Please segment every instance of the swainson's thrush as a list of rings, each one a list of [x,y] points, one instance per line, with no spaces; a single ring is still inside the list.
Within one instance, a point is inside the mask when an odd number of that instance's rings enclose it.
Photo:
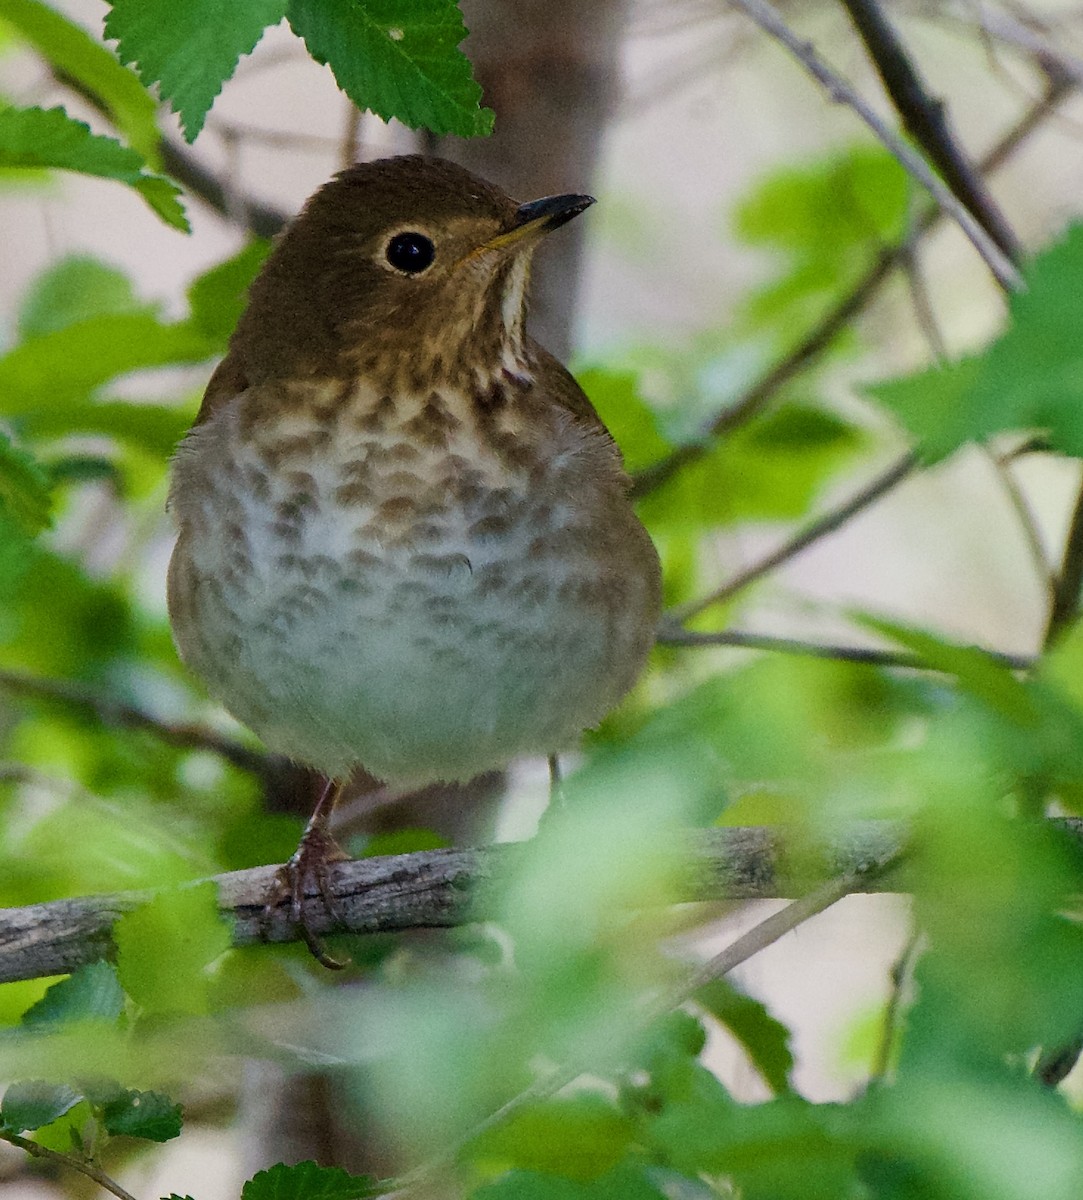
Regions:
[[[255,283],[227,354],[210,381],[197,421],[176,454],[170,500],[180,532],[169,570],[170,613],[179,652],[223,705],[274,749],[341,781],[358,765],[395,786],[465,780],[523,754],[553,755],[599,721],[635,682],[652,642],[660,603],[658,555],[628,502],[621,456],[587,398],[563,366],[523,332],[529,267],[538,240],[594,203],[587,195],[557,195],[522,205],[453,163],[413,156],[355,165],[318,190],[279,241]],[[326,794],[288,870],[296,918],[307,876],[323,883],[334,848],[326,827],[335,793]]]

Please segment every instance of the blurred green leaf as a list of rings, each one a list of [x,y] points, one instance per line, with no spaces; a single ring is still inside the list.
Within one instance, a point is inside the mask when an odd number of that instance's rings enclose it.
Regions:
[[[765,1005],[740,991],[727,979],[720,977],[696,992],[696,1000],[730,1032],[742,1046],[768,1086],[778,1095],[790,1090],[789,1075],[795,1065],[790,1045],[790,1030],[770,1014]]]
[[[1053,448],[1071,456],[1083,457],[1083,322],[1076,299],[1083,281],[1083,225],[1076,224],[1060,240],[1034,258],[1024,272],[1027,288],[1011,296],[1009,327],[985,352],[954,364],[871,386],[866,390],[891,410],[919,443],[919,449],[928,463],[942,460],[963,445],[1008,430],[1037,430],[1047,435]]]
[[[52,264],[35,279],[23,297],[19,312],[18,332],[22,340],[52,333],[96,316],[153,312],[153,308],[135,294],[131,281],[122,271],[90,256],[73,255],[64,257]]]
[[[73,400],[50,408],[42,407],[21,414],[19,420],[20,429],[26,436],[42,439],[72,435],[103,434],[144,451],[164,463],[184,435],[191,423],[191,413],[183,409],[156,404],[130,401],[85,401]]]
[[[197,278],[188,289],[191,324],[211,342],[225,346],[237,323],[247,302],[247,292],[270,251],[272,243],[256,238],[235,255],[218,264]]]
[[[123,182],[132,187],[167,224],[188,233],[190,227],[179,199],[179,188],[165,177],[146,171],[146,159],[135,150],[112,138],[92,133],[87,125],[68,116],[62,109],[18,108],[0,105],[0,168],[43,168],[68,170]]]
[[[16,446],[4,432],[0,429],[0,516],[5,516],[28,534],[34,534],[50,525],[52,501],[50,480],[45,470],[29,453]]]
[[[379,1194],[379,1190],[369,1176],[355,1176],[340,1168],[318,1166],[313,1160],[290,1165],[280,1163],[257,1174],[243,1185],[241,1200],[358,1200]]]
[[[186,322],[163,324],[150,312],[96,315],[56,331],[27,339],[0,358],[0,412],[11,415],[49,405],[60,406],[85,399],[96,388],[121,375],[141,369],[185,362],[200,362],[214,355],[218,348]]]
[[[905,172],[891,155],[876,146],[859,146],[829,158],[798,167],[786,167],[765,179],[735,210],[734,231],[748,244],[778,251],[785,259],[785,270],[775,282],[755,291],[747,303],[747,317],[753,326],[782,332],[787,340],[821,314],[822,306],[867,267],[871,257],[885,243],[898,240],[905,226],[911,185]]]
[[[513,1170],[499,1179],[481,1186],[471,1194],[472,1200],[668,1200],[681,1194],[668,1189],[664,1190],[653,1182],[650,1171],[642,1165],[627,1164],[616,1167],[606,1175],[589,1181],[577,1181],[528,1170]]]
[[[638,377],[634,372],[614,370],[595,366],[576,371],[577,379],[621,449],[627,470],[635,473],[666,455],[673,448],[659,430],[655,415],[638,390]]]
[[[363,110],[368,109],[385,120],[395,118],[412,128],[424,127],[435,133],[468,137],[486,135],[493,129],[493,112],[479,107],[482,89],[473,79],[470,63],[458,48],[467,32],[455,0],[290,0],[287,15],[292,29],[303,38],[313,59],[330,67],[341,89]]]
[[[248,0],[244,3],[223,5],[216,0],[192,0],[179,8],[168,0],[113,0],[105,24],[106,36],[116,40],[120,61],[134,66],[146,87],[158,85],[160,95],[180,117],[186,139],[190,142],[196,138],[223,83],[231,77],[240,58],[253,50],[267,26],[278,24],[286,13],[286,0]]]
[[[468,1153],[489,1174],[518,1168],[546,1173],[584,1182],[596,1179],[613,1169],[625,1155],[633,1136],[632,1123],[615,1106],[612,1101],[597,1094],[581,1093],[574,1096],[541,1102],[520,1110],[510,1119],[482,1135],[471,1144]]]
[[[120,917],[114,928],[118,977],[127,994],[147,1012],[198,1015],[208,1011],[206,968],[231,947],[230,930],[218,911],[216,885],[207,883],[163,891],[147,904]]]
[[[31,45],[61,74],[75,80],[98,99],[129,144],[156,169],[160,136],[156,122],[156,103],[134,74],[119,63],[111,52],[79,25],[39,0],[0,0],[0,19]]]
[[[124,1008],[125,999],[114,968],[106,962],[95,962],[80,968],[67,977],[51,985],[43,997],[26,1011],[22,1019],[23,1026],[39,1032],[73,1022],[89,1021],[101,1021],[112,1024],[118,1020]]]
[[[746,520],[789,520],[805,515],[821,486],[865,445],[865,437],[854,425],[822,409],[806,404],[789,403],[733,432],[648,497],[640,508],[651,530],[700,530]]]
[[[0,1125],[14,1133],[37,1130],[62,1116],[78,1103],[81,1098],[70,1087],[42,1081],[14,1082],[7,1088],[0,1103]]]
[[[986,652],[976,647],[955,644],[928,632],[867,615],[860,615],[855,620],[911,651],[932,669],[953,675],[964,689],[1016,724],[1030,725],[1036,721],[1038,715],[1026,685],[1017,678],[1010,668],[996,661]]]

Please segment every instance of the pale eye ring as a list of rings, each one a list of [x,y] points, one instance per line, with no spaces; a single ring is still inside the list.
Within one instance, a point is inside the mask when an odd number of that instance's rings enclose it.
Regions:
[[[385,255],[387,261],[395,270],[408,275],[414,275],[425,272],[435,259],[435,247],[431,239],[421,232],[408,230],[399,233],[391,238],[386,248]]]

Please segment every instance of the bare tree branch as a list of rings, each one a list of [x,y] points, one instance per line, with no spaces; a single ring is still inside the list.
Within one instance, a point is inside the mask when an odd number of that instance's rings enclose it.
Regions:
[[[751,584],[826,536],[836,531],[858,513],[868,507],[892,489],[915,469],[919,460],[914,452],[908,452],[842,504],[815,519],[775,550],[741,571],[705,597],[671,609],[665,616],[669,622],[682,623],[710,606],[728,600]]]
[[[1060,568],[1053,582],[1053,592],[1044,639],[1046,645],[1050,645],[1075,618],[1079,610],[1081,596],[1083,592],[1083,486],[1080,487],[1071,519]]]
[[[1018,265],[1021,259],[1021,247],[1015,234],[952,133],[943,102],[932,98],[895,31],[876,0],[842,0],[872,59],[905,128],[939,170],[952,191],[969,210],[1008,259]]]
[[[811,44],[800,39],[766,0],[731,0],[762,29],[786,48],[824,88],[831,100],[841,103],[852,109],[911,176],[921,184],[937,203],[961,228],[1003,289],[1010,292],[1022,288],[1022,279],[1014,265],[971,213],[929,167],[921,156],[912,151],[903,139],[885,124],[859,94],[820,57]]]
[[[680,646],[716,646],[753,649],[880,666],[938,672],[918,655],[875,648],[816,643],[788,638],[730,630],[714,632],[695,632],[663,623],[656,640],[658,644]],[[990,659],[1011,670],[1025,671],[1033,669],[1037,661],[1029,656],[1009,654],[981,648]]]
[[[512,844],[475,849],[439,850],[350,861],[332,868],[330,885],[336,913],[332,916],[315,890],[306,897],[306,909],[312,934],[399,932],[407,929],[451,927],[483,918],[486,889],[497,876],[514,869],[525,848]],[[692,832],[668,851],[680,865],[672,903],[800,895],[818,858],[824,875],[848,875],[896,859],[905,841],[901,828],[892,822],[867,822],[845,829],[816,853],[804,844],[795,859],[802,865],[799,872],[792,866],[782,830],[771,828],[724,828]],[[150,892],[128,892],[55,901],[0,911],[0,983],[67,973],[86,963],[113,956],[112,928],[117,918],[151,899]],[[231,919],[235,946],[299,941],[286,900],[265,911],[279,867],[265,866],[217,876],[220,908]],[[869,889],[888,888],[887,882],[868,880]]]

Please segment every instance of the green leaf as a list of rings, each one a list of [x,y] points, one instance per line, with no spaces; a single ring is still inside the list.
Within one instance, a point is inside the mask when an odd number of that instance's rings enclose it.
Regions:
[[[224,346],[234,329],[246,305],[248,290],[271,249],[270,241],[258,239],[250,242],[237,254],[212,268],[194,280],[188,291],[188,297],[192,324],[209,339]]]
[[[118,63],[114,55],[84,29],[39,0],[0,0],[0,18],[62,73],[79,83],[99,100],[129,144],[156,168],[160,136],[156,122],[156,104],[133,72]]]
[[[378,1194],[379,1190],[369,1176],[355,1176],[340,1168],[318,1166],[314,1161],[305,1161],[294,1165],[278,1164],[258,1173],[243,1186],[241,1200],[357,1200]]]
[[[959,645],[922,630],[865,615],[854,615],[856,621],[913,652],[931,668],[955,676],[964,690],[984,702],[992,709],[1016,724],[1028,726],[1036,722],[1038,713],[1026,686],[1011,670],[977,647]]]
[[[205,969],[231,947],[230,929],[219,914],[216,887],[210,882],[161,892],[147,904],[122,916],[114,926],[118,977],[127,994],[146,1011],[157,1013],[204,1014],[208,1009],[208,981]]]
[[[455,0],[290,0],[287,15],[293,30],[304,39],[312,58],[331,67],[339,86],[360,108],[370,110],[385,120],[395,118],[412,128],[426,127],[434,133],[470,137],[491,133],[493,112],[479,108],[481,89],[472,76],[469,61],[457,48],[467,33]]]
[[[1083,457],[1083,317],[1077,300],[1083,283],[1083,225],[1074,225],[1061,240],[1035,258],[1024,273],[1027,289],[1012,296],[1009,328],[982,354],[951,365],[875,385],[867,390],[890,409],[920,442],[921,453],[929,463],[941,460],[965,444],[1008,430],[1039,430],[1046,434],[1054,448],[1068,455]]]
[[[118,41],[117,53],[122,62],[133,65],[146,86],[158,85],[160,94],[180,117],[186,140],[192,142],[203,127],[204,120],[224,82],[231,77],[241,56],[252,52],[267,26],[278,24],[285,14],[287,0],[245,0],[239,3],[222,3],[218,0],[192,0],[180,6],[169,0],[113,0],[105,25],[105,35]]]
[[[483,1185],[471,1194],[471,1200],[666,1200],[667,1196],[691,1198],[717,1194],[700,1190],[685,1192],[675,1188],[662,1190],[651,1178],[651,1169],[638,1164],[622,1164],[605,1176],[589,1181],[576,1181],[528,1170],[512,1170],[494,1182]]]
[[[780,253],[786,266],[774,281],[754,291],[745,307],[749,325],[788,336],[820,317],[824,306],[861,273],[884,242],[898,240],[905,226],[911,185],[905,172],[890,154],[880,148],[862,145],[811,163],[785,168],[768,176],[736,209],[734,223],[737,234],[744,242]]]
[[[68,1086],[39,1081],[25,1081],[11,1084],[5,1092],[0,1107],[0,1125],[15,1133],[36,1130],[60,1118],[80,1101],[79,1095]]]
[[[24,295],[19,313],[18,330],[22,339],[55,332],[68,326],[98,315],[150,312],[154,309],[135,294],[131,281],[123,272],[93,257],[74,255],[62,258],[40,274]]]
[[[121,1089],[119,1094],[101,1106],[102,1118],[106,1131],[113,1136],[124,1135],[156,1142],[164,1142],[178,1136],[182,1130],[183,1118],[181,1107],[165,1095],[157,1092],[128,1090]]]
[[[44,996],[25,1012],[21,1024],[38,1031],[72,1022],[98,1020],[113,1024],[119,1019],[124,1008],[125,998],[112,966],[104,962],[96,962],[82,967],[66,978],[50,986]]]
[[[624,1157],[634,1133],[631,1121],[607,1099],[597,1094],[583,1093],[572,1097],[560,1098],[529,1106],[473,1142],[470,1148],[471,1157],[484,1164],[487,1170],[518,1168],[540,1171],[582,1181],[592,1180],[610,1171]]]
[[[717,979],[698,991],[695,999],[728,1029],[744,1048],[769,1087],[777,1094],[790,1090],[789,1077],[794,1065],[789,1029],[770,1014],[762,1003],[739,991],[727,979]]]
[[[51,524],[51,506],[50,481],[48,475],[30,454],[14,445],[8,436],[0,429],[0,516],[7,515],[27,534],[34,534]]]
[[[642,512],[651,529],[682,532],[747,520],[789,520],[805,515],[822,484],[863,446],[865,438],[854,425],[834,414],[808,403],[788,403],[733,433],[643,501]]]
[[[94,389],[123,374],[150,367],[205,361],[218,350],[186,322],[165,325],[149,312],[101,315],[25,341],[0,358],[0,413],[13,414],[32,411],[43,405],[62,405],[85,399]]]
[[[180,189],[169,180],[146,170],[146,159],[135,150],[112,138],[92,133],[87,125],[68,116],[62,109],[20,108],[0,106],[0,168],[42,168],[70,170],[89,175],[124,182],[140,193],[153,210],[169,225],[188,233],[189,224],[178,198]]]
[[[156,458],[163,459],[171,453],[192,422],[189,411],[156,404],[122,401],[71,401],[52,408],[38,408],[20,415],[20,428],[26,436],[38,438],[60,437],[72,434],[102,434],[145,451]]]
[[[613,370],[602,367],[590,367],[577,372],[577,379],[621,449],[627,471],[635,472],[662,458],[672,449],[672,445],[659,431],[657,417],[638,391],[638,377],[634,372]]]

